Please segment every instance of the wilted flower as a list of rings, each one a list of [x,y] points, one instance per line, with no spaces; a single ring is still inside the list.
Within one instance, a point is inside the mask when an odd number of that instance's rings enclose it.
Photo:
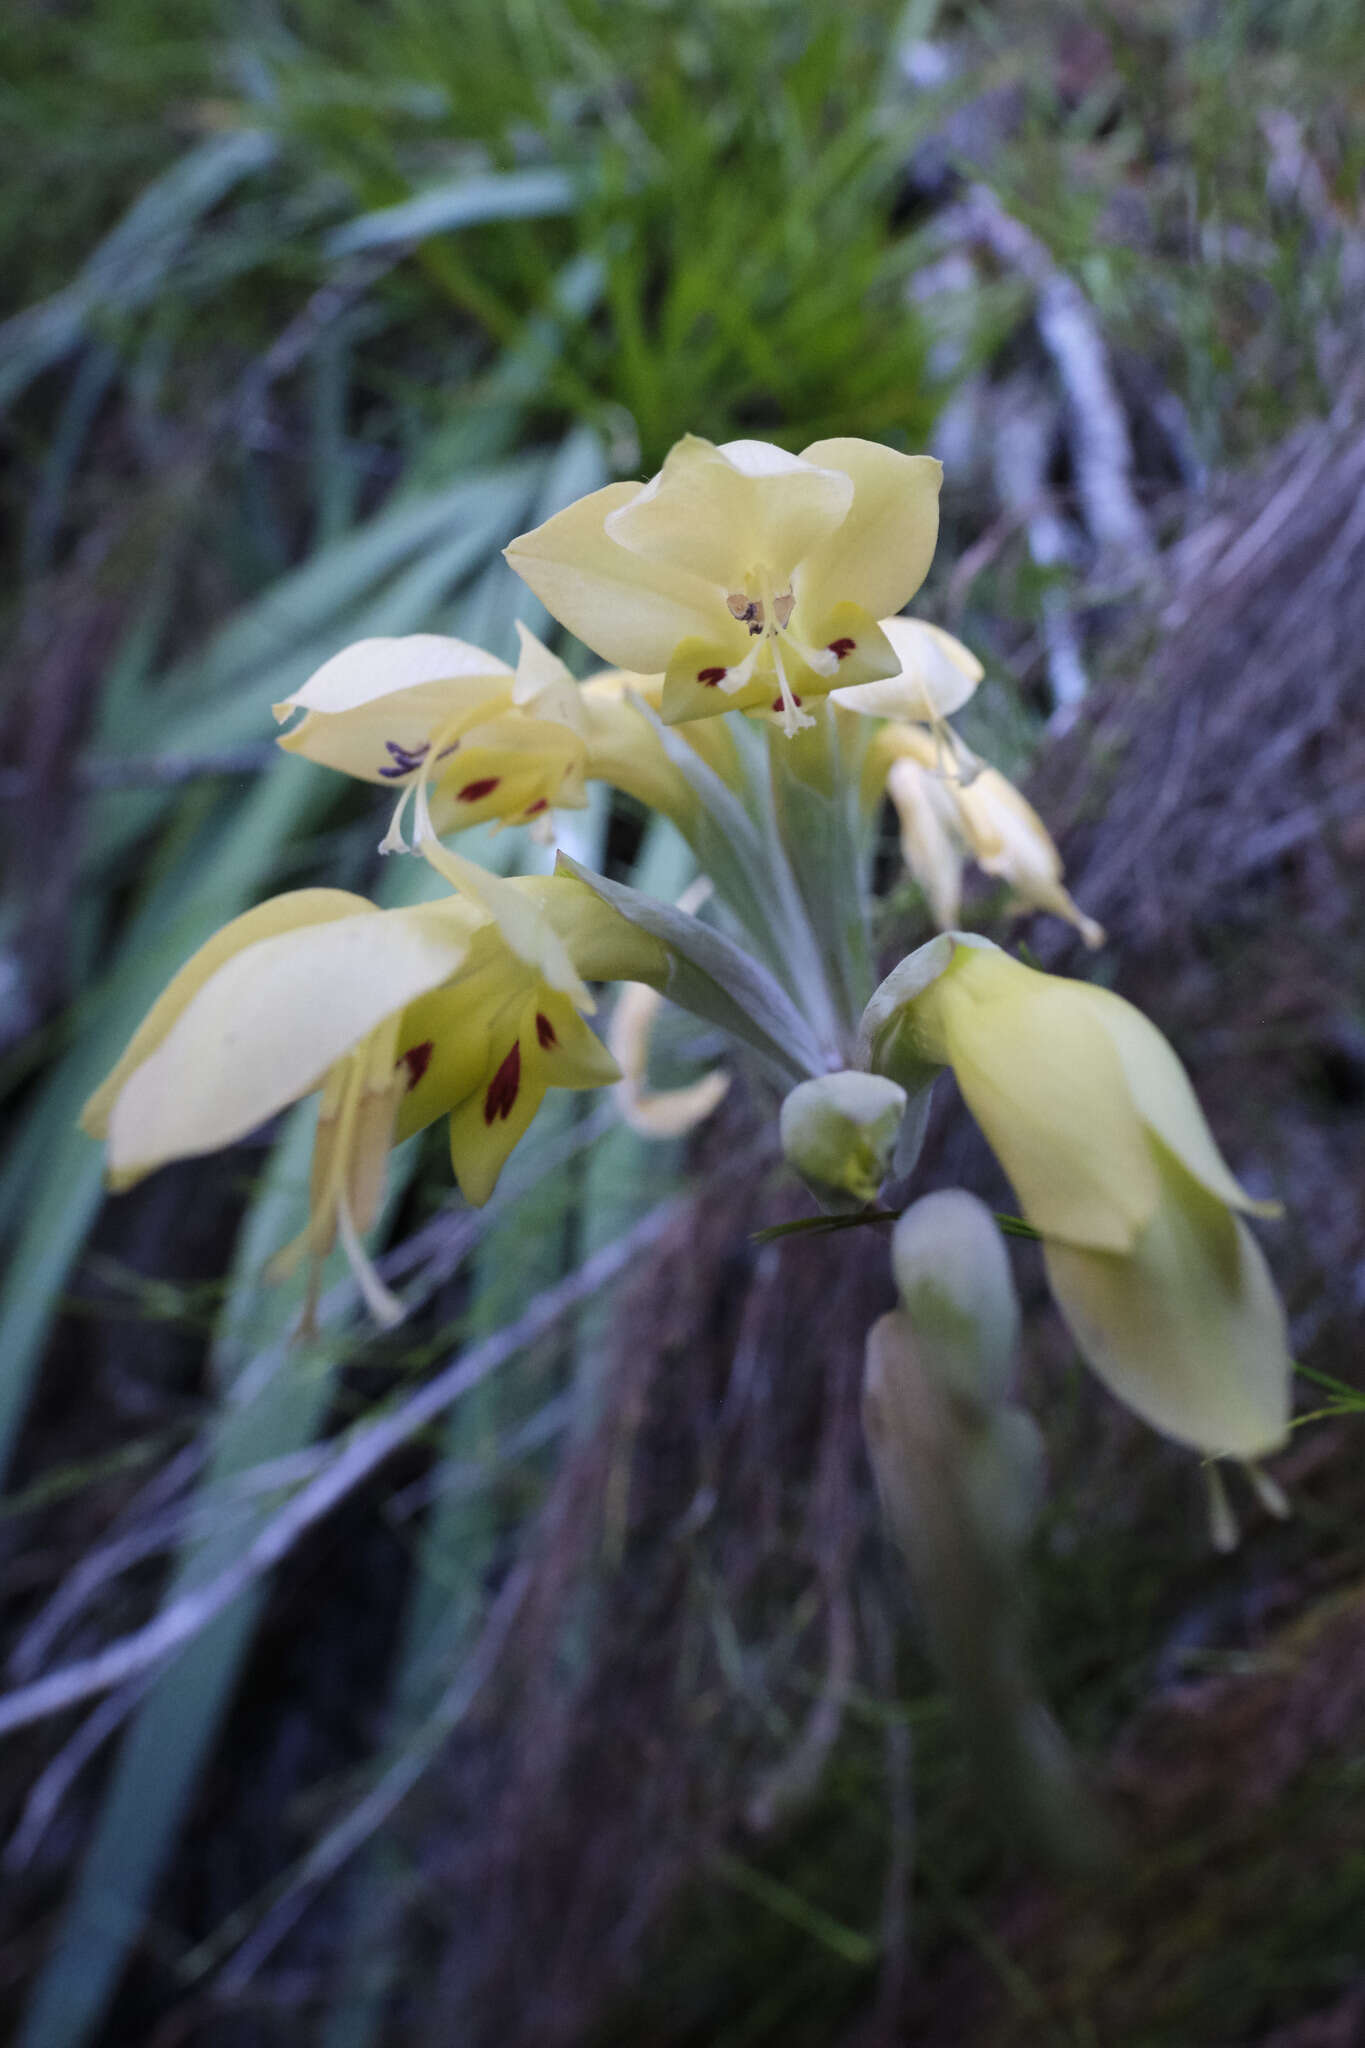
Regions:
[[[1275,1213],[1245,1195],[1218,1152],[1187,1078],[1170,1046],[1139,1011],[1109,991],[1028,968],[977,936],[950,932],[904,961],[873,998],[864,1019],[864,1049],[872,1066],[913,1088],[947,1064],[1015,1188],[1025,1217],[1042,1236],[1050,1282],[1082,1352],[1115,1392],[1158,1428],[1205,1451],[1249,1458],[1277,1447],[1286,1432],[1291,1369],[1283,1311],[1257,1245],[1237,1212]]]
[[[1042,820],[1016,787],[997,770],[973,757],[958,741],[953,756],[947,756],[937,736],[922,728],[897,721],[886,724],[874,738],[864,778],[864,790],[872,790],[881,777],[898,815],[904,861],[925,892],[936,923],[949,930],[960,916],[962,874],[969,855],[988,873],[1008,883],[1019,907],[1049,912],[1073,924],[1091,949],[1103,944],[1104,929],[1078,907],[1063,884],[1061,857]]]
[[[807,722],[801,701],[835,687],[896,675],[900,664],[877,620],[898,611],[920,586],[937,536],[938,462],[851,438],[818,441],[797,457],[767,442],[743,440],[720,446],[689,435],[673,447],[661,472],[642,487],[624,482],[592,493],[511,544],[507,558],[556,617],[607,661],[640,675],[665,674],[662,713],[669,724],[735,709],[777,711],[790,734]]]

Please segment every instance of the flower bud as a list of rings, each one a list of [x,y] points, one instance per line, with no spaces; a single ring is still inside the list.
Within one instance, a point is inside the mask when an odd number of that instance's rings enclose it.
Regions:
[[[871,1202],[888,1171],[907,1102],[906,1092],[893,1080],[847,1069],[800,1083],[784,1100],[779,1118],[783,1152],[820,1198],[843,1207]]]
[[[986,1205],[962,1189],[930,1193],[903,1213],[892,1236],[892,1261],[896,1282],[924,1362],[952,1393],[985,1404],[1000,1400],[1006,1392],[1019,1330],[1019,1312],[1010,1265],[1001,1235]]]

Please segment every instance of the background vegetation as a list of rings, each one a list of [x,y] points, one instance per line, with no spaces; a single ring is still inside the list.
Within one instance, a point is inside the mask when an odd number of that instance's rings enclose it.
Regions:
[[[205,1586],[230,1593],[177,1652],[9,1737],[0,1764],[8,1837],[0,1983],[22,2048],[122,2042],[783,2041],[1349,2044],[1361,2030],[1362,1528],[1354,1374],[1365,1242],[1359,1183],[1365,996],[1358,793],[1344,661],[1311,729],[1247,697],[1212,752],[1251,788],[1259,733],[1285,734],[1271,765],[1296,828],[1241,867],[1202,830],[1153,895],[1123,897],[1149,796],[1130,707],[1139,702],[1163,762],[1193,746],[1179,703],[1231,704],[1242,662],[1201,671],[1163,590],[1203,612],[1201,573],[1357,437],[1365,33],[1349,0],[891,6],[886,0],[400,0],[222,6],[219,0],[20,0],[0,122],[0,209],[13,314],[0,329],[6,636],[0,1211],[8,1258],[0,1305],[0,1548],[13,1688],[94,1653]],[[499,561],[508,538],[610,476],[646,474],[684,430],[786,442],[842,431],[945,453],[948,518],[926,605],[989,661],[969,737],[1016,772],[1092,697],[1044,773],[1115,939],[1113,973],[1178,1037],[1236,1157],[1286,1193],[1296,1224],[1280,1249],[1313,1409],[1288,1461],[1299,1517],[1211,1562],[1189,1474],[1082,1387],[1032,1274],[1028,1392],[1047,1422],[1054,1488],[1037,1559],[1039,1666],[1060,1716],[1120,1815],[1128,1852],[1100,1888],[1057,1890],[984,1811],[872,1516],[857,1448],[855,1343],[886,1284],[875,1244],[755,1248],[748,1232],[801,1206],[773,1169],[766,1105],[742,1090],[692,1154],[638,1144],[591,1100],[546,1114],[489,1211],[462,1213],[420,1145],[397,1160],[387,1231],[420,1312],[396,1339],[370,1339],[338,1274],[320,1344],[285,1355],[293,1298],[259,1288],[263,1254],[298,1227],[307,1117],[107,1205],[75,1112],[169,972],[222,920],[272,890],[323,879],[399,901],[421,878],[378,857],[368,795],[271,750],[269,704],[363,634],[445,629],[510,654],[516,617],[546,623]],[[625,806],[572,821],[572,850],[665,894],[687,880],[680,847]],[[221,1579],[304,1504],[275,1572]],[[308,1520],[308,1490],[356,1456],[336,1513]],[[905,886],[889,895],[888,945],[914,937],[923,911]],[[462,1397],[407,1421],[404,1402],[450,1368]],[[949,1131],[932,1162],[944,1179],[986,1171]],[[1098,821],[1126,776],[1136,792],[1117,840]],[[510,834],[477,849],[503,865],[545,858]],[[1263,552],[1250,581],[1288,607]]]

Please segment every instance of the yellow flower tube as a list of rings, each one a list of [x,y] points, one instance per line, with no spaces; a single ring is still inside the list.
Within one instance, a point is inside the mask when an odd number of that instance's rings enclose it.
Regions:
[[[1183,1069],[1166,1041],[1139,1011],[1108,991],[1033,970],[976,936],[949,932],[903,963],[875,995],[864,1020],[863,1050],[870,1065],[912,1087],[938,1066],[948,1065],[1014,1186],[1025,1216],[1043,1238],[1050,1283],[1082,1353],[1114,1392],[1159,1429],[1206,1452],[1251,1458],[1276,1448],[1287,1428],[1291,1368],[1283,1311],[1259,1249],[1238,1212],[1276,1213],[1246,1196],[1221,1157]]]

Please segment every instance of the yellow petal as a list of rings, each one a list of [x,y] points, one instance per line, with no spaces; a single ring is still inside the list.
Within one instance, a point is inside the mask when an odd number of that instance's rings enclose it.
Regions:
[[[581,734],[584,728],[581,687],[568,669],[523,622],[517,621],[520,649],[513,695],[514,705],[539,719],[556,721]]]
[[[457,971],[468,953],[473,922],[457,907],[430,905],[413,909],[342,917],[261,939],[231,956],[199,987],[154,1051],[127,1077],[108,1114],[110,1171],[122,1185],[172,1158],[198,1155],[228,1144],[318,1085],[329,1068],[388,1016]]]
[[[851,437],[819,441],[803,451],[804,460],[845,473],[854,485],[853,503],[841,525],[807,556],[800,566],[797,591],[799,605],[823,612],[842,600],[855,603],[879,620],[898,613],[919,588],[931,562],[937,538],[941,464],[933,457],[904,455],[878,444]]]
[[[736,441],[719,447],[690,434],[673,446],[661,471],[628,502],[611,512],[605,525],[610,538],[655,563],[671,564],[729,592],[743,590],[755,571],[766,571],[777,587],[785,589],[798,562],[842,522],[853,500],[853,487],[846,475],[815,465],[764,441]]]
[[[177,973],[143,1020],[110,1074],[84,1105],[80,1119],[81,1127],[98,1140],[106,1136],[110,1111],[130,1074],[154,1054],[197,992],[235,954],[261,940],[331,920],[380,913],[364,898],[342,890],[315,888],[286,893],[244,913],[214,934]]]
[[[980,663],[962,643],[943,630],[924,621],[900,616],[881,620],[881,629],[900,663],[900,674],[849,688],[841,687],[835,694],[836,703],[867,716],[891,717],[931,724],[952,714],[970,699],[985,672]]]
[[[1272,1217],[1281,1213],[1278,1203],[1255,1201],[1246,1194],[1222,1158],[1187,1075],[1171,1045],[1141,1011],[1111,991],[1082,983],[1076,984],[1117,1050],[1128,1088],[1141,1118],[1183,1166],[1215,1199],[1251,1214]]]
[[[543,1076],[527,1070],[521,1030],[494,1041],[489,1058],[496,1061],[477,1089],[451,1116],[449,1131],[452,1166],[462,1194],[472,1206],[482,1206],[492,1195],[505,1162],[533,1120],[549,1084]]]
[[[907,867],[924,892],[935,922],[943,930],[952,929],[959,921],[964,862],[953,794],[939,774],[904,756],[892,763],[886,778],[886,790],[898,814],[902,853]]]
[[[414,635],[397,638],[374,638],[355,643],[324,664],[301,690],[273,707],[277,720],[303,709],[305,716],[279,740],[280,747],[361,779],[392,786],[410,779],[440,734],[454,723],[510,703],[513,677],[507,665],[469,643],[439,635]]]
[[[509,951],[551,987],[567,994],[580,1010],[591,1013],[596,1007],[559,935],[533,896],[479,865],[428,841],[420,849],[436,869],[492,920]]]
[[[964,779],[955,786],[963,827],[976,860],[986,872],[1007,881],[1026,905],[1059,915],[1079,928],[1086,944],[1092,948],[1104,943],[1104,929],[1080,910],[1062,884],[1062,859],[1041,818],[1014,785],[993,767],[982,767],[970,781]]]
[[[508,986],[501,958],[477,968],[474,963],[474,948],[466,968],[453,981],[418,998],[403,1010],[396,1040],[396,1068],[400,1089],[394,1140],[399,1143],[473,1095],[487,1069],[491,1022],[506,1004]]]
[[[640,487],[628,482],[608,486],[578,501],[511,544],[505,552],[511,565],[561,623],[608,663],[643,674],[665,671],[674,648],[684,639],[715,636],[729,620],[723,590],[670,563],[651,561],[617,544],[604,530],[607,516],[637,497]]]
[[[1078,983],[1032,970],[996,948],[956,944],[950,966],[915,999],[914,1012],[925,1054],[951,1065],[965,1099],[1009,1177],[1028,1221],[1046,1236],[1093,1248],[1127,1251],[1154,1212],[1159,1192],[1149,1144],[1114,1043]]]
[[[506,716],[474,725],[442,761],[440,775],[428,794],[433,826],[438,833],[466,828],[490,818],[519,821],[555,806],[582,807],[585,798],[581,783],[587,759],[584,740],[558,721],[510,711]]]
[[[1049,1243],[1044,1252],[1051,1286],[1084,1356],[1110,1389],[1156,1428],[1207,1453],[1253,1458],[1275,1450],[1287,1433],[1291,1372],[1283,1310],[1258,1247],[1244,1224],[1193,1179],[1174,1156],[1153,1140],[1160,1185],[1160,1203],[1128,1256]]]

